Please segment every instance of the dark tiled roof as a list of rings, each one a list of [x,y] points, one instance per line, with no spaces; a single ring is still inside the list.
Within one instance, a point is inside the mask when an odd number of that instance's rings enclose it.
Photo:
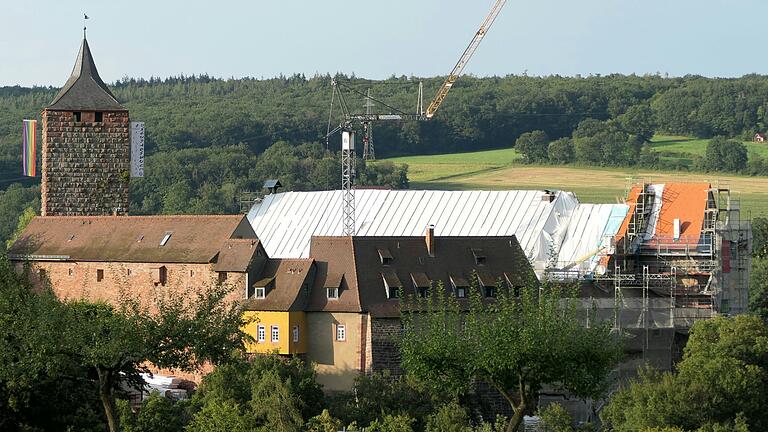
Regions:
[[[46,109],[53,110],[78,111],[121,111],[125,110],[100,77],[91,54],[87,40],[84,38],[70,77]]]
[[[180,263],[212,263],[223,249],[232,243],[231,239],[242,238],[257,240],[256,235],[244,215],[219,215],[215,216],[57,216],[35,217],[8,251],[11,256],[29,256],[33,259],[48,259],[47,257],[65,257],[73,261]],[[240,244],[236,250],[242,257],[228,250],[221,256],[230,268],[241,268],[254,249],[239,246],[251,245],[249,240]],[[161,246],[161,241],[169,234],[166,244]]]
[[[246,310],[261,311],[301,311],[305,309],[308,296],[308,290],[311,285],[314,271],[312,259],[270,259],[266,263],[254,286],[267,286],[267,291],[264,299],[253,298],[246,300],[244,306]],[[307,291],[301,288],[307,283]]]
[[[514,235],[502,237],[435,237],[435,256],[429,257],[424,237],[313,237],[310,255],[318,261],[318,280],[311,295],[310,310],[339,311],[369,311],[373,316],[388,317],[399,316],[400,300],[388,298],[384,286],[384,279],[391,286],[396,285],[401,286],[405,295],[416,295],[416,287],[431,281],[436,285],[442,281],[445,290],[452,290],[451,278],[460,285],[466,284],[473,272],[477,271],[484,283],[495,284],[499,279],[521,285],[535,280],[535,275]],[[354,274],[354,278],[347,279],[342,295],[347,294],[349,301],[341,302],[325,299],[326,274]],[[393,261],[383,266],[379,252],[383,249],[389,249]],[[477,262],[473,250],[481,250],[485,259],[481,266]]]

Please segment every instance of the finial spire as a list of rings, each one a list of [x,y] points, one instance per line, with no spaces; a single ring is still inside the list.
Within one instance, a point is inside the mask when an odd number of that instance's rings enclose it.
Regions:
[[[83,34],[84,40],[86,37],[86,32],[87,28],[86,23],[85,21],[89,19],[88,15],[84,13],[83,15],[84,15],[83,21],[84,23],[83,30]]]

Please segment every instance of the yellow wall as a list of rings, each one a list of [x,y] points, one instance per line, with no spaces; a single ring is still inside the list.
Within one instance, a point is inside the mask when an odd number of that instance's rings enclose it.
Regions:
[[[276,352],[280,354],[299,354],[306,353],[307,349],[307,341],[308,337],[305,313],[301,312],[263,311],[245,311],[244,315],[246,319],[252,319],[254,321],[245,326],[244,331],[254,339],[254,342],[247,344],[246,349],[252,353],[271,353]],[[279,342],[271,342],[271,326],[278,326],[279,332]],[[258,343],[258,326],[265,326],[265,342]],[[297,343],[293,341],[293,326],[299,326],[299,339]]]
[[[361,327],[363,314],[353,313],[307,312],[306,318],[309,331],[307,360],[315,364],[318,382],[323,385],[325,391],[344,391],[349,390],[353,387],[354,379],[361,374]],[[336,341],[336,324],[344,324],[346,329],[346,341]]]

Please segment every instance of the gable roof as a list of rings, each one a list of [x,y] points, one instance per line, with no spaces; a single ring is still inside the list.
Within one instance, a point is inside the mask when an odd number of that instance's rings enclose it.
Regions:
[[[360,312],[361,308],[357,282],[358,278],[354,259],[352,237],[312,237],[311,256],[315,261],[317,271],[307,306],[307,311]],[[337,299],[327,299],[326,287],[339,287]]]
[[[258,239],[252,238],[248,239],[228,239],[224,241],[216,258],[214,267],[214,271],[221,272],[245,272],[256,257],[261,257],[266,260],[266,254]]]
[[[213,263],[220,251],[233,239],[242,238],[257,240],[256,235],[243,215],[218,215],[214,216],[47,216],[34,218],[9,250],[11,258],[46,260],[53,259],[76,261],[175,263]],[[241,266],[245,259],[241,257],[230,257],[226,254],[228,266]],[[236,249],[251,257],[252,248]],[[165,245],[160,244],[165,239]]]
[[[318,261],[318,273],[307,311],[352,312],[368,311],[375,316],[388,317],[399,316],[399,299],[388,299],[384,284],[385,279],[391,285],[401,286],[406,294],[416,294],[416,286],[428,280],[436,284],[442,282],[444,288],[452,293],[451,278],[469,279],[474,271],[482,274],[486,283],[509,279],[511,283],[522,286],[528,281],[535,281],[535,275],[522,249],[514,236],[495,237],[435,237],[435,256],[429,256],[424,237],[313,237],[311,255]],[[344,272],[346,282],[338,300],[327,300],[324,288],[327,279]],[[389,264],[382,263],[378,252],[382,249],[389,249],[393,258]],[[478,264],[472,249],[482,249],[486,258],[483,264]]]
[[[245,301],[244,306],[245,310],[264,311],[302,311],[306,305],[307,293],[302,290],[304,284],[311,284],[312,269],[314,263],[312,259],[271,259],[267,261],[254,286],[258,286],[258,281],[269,281],[265,298],[261,299],[252,298]]]
[[[78,111],[121,111],[125,110],[100,77],[93,59],[87,40],[84,38],[70,77],[46,109],[53,110]]]

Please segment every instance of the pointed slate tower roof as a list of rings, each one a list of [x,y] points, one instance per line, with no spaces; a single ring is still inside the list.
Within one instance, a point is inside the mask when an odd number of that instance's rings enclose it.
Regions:
[[[99,76],[86,38],[84,36],[78,56],[70,77],[46,109],[53,110],[78,111],[112,111],[125,110]]]

